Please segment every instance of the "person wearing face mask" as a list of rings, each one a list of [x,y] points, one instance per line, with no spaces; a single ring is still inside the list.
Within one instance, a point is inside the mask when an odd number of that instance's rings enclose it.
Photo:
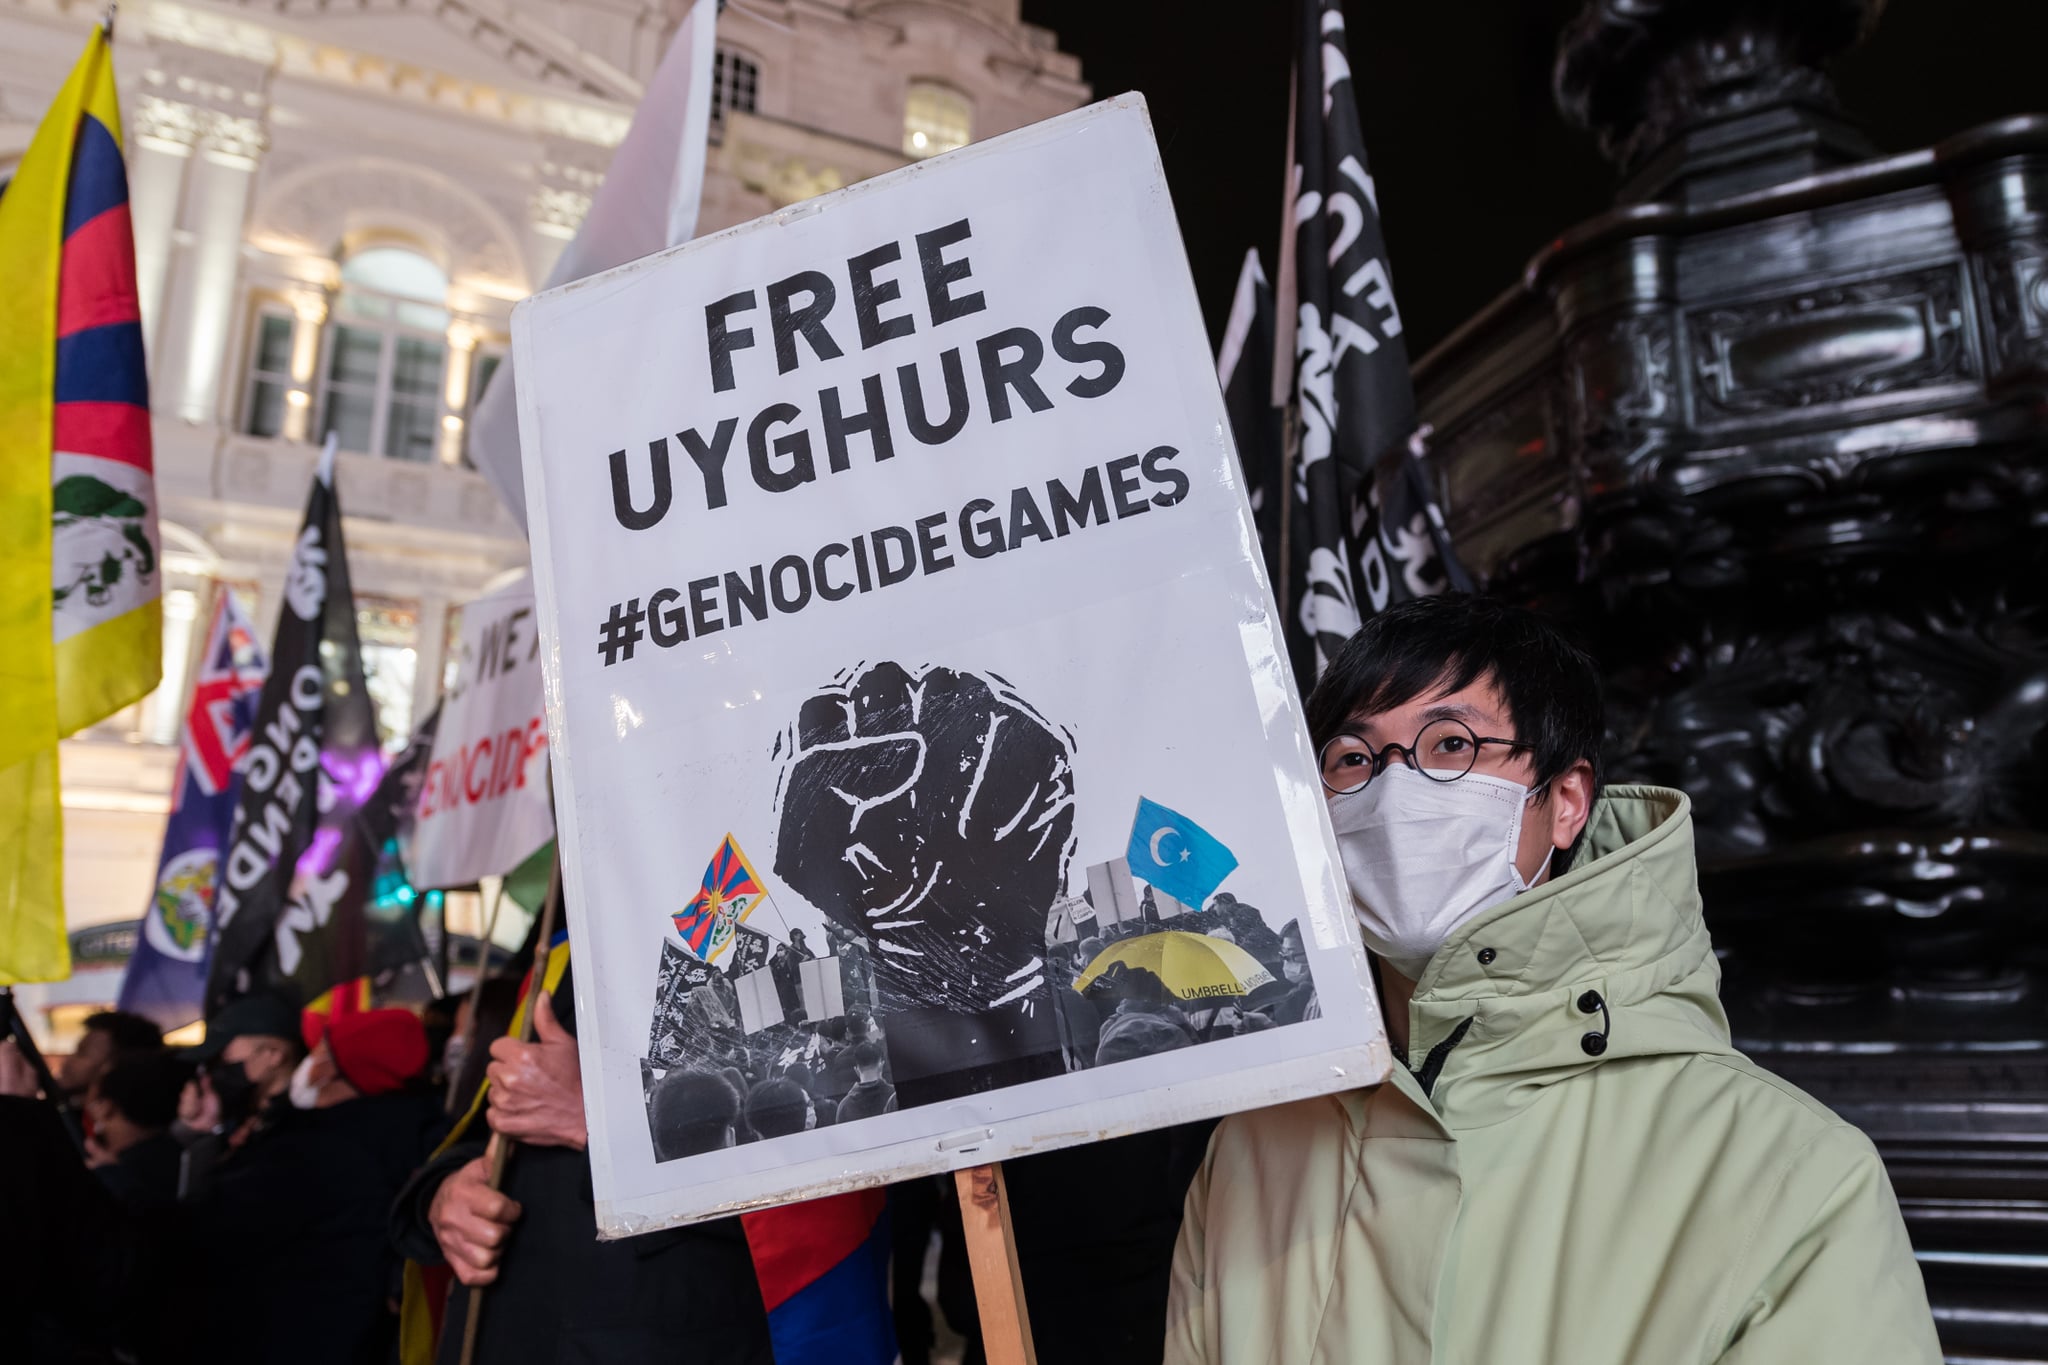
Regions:
[[[1308,967],[1307,958],[1298,921],[1291,920],[1281,929],[1275,981],[1262,986],[1246,999],[1246,1007],[1276,1024],[1287,1024],[1318,1016],[1316,989]]]
[[[1488,599],[1454,595],[1404,603],[1374,617],[1333,659],[1307,702],[1307,718],[1361,936],[1372,953],[1396,1067],[1386,1084],[1225,1118],[1190,1191],[1173,1267],[1166,1359],[1172,1365],[1413,1365],[1446,1360],[1608,1365],[1636,1362],[1939,1362],[1924,1286],[1882,1163],[1865,1135],[1733,1049],[1698,891],[1689,803],[1681,792],[1648,786],[1599,787],[1602,699],[1594,663],[1534,613]]]
[[[386,1240],[388,1210],[415,1168],[425,1159],[446,1124],[439,1093],[424,1083],[430,1049],[421,1019],[406,1009],[381,1009],[333,1016],[306,1014],[294,1025],[308,1049],[288,1070],[263,1121],[223,1160],[210,1187],[190,1203],[201,1263],[236,1267],[234,1274],[213,1277],[198,1358],[212,1361],[384,1362],[396,1348],[399,1259]]]
[[[298,1010],[291,1002],[268,994],[254,994],[229,1002],[207,1023],[204,1040],[184,1054],[199,1070],[183,1091],[172,1135],[191,1150],[187,1163],[187,1183],[198,1189],[226,1150],[239,1146],[252,1134],[270,1102],[284,1093],[302,1053]]]

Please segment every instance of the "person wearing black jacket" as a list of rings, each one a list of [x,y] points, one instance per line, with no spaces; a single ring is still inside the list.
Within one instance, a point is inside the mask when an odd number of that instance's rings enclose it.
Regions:
[[[106,1189],[121,1203],[132,1207],[159,1207],[171,1204],[177,1198],[183,1149],[169,1134],[183,1090],[192,1073],[191,1064],[161,1048],[157,1052],[123,1055],[94,1083],[83,1107],[94,1133],[87,1146],[89,1163]]]
[[[747,1242],[737,1218],[606,1242],[597,1241],[570,978],[566,972],[555,992],[536,996],[536,1041],[500,1038],[491,1047],[488,1112],[491,1129],[518,1142],[501,1193],[488,1189],[484,1140],[460,1142],[420,1169],[391,1210],[391,1237],[401,1254],[426,1264],[447,1261],[459,1282],[447,1302],[438,1360],[458,1361],[471,1292],[486,1285],[475,1358],[490,1365],[601,1360],[610,1365],[773,1365],[765,1314]]]
[[[207,1189],[188,1193],[198,1264],[205,1267],[204,1338],[195,1358],[215,1365],[293,1361],[297,1365],[385,1365],[396,1345],[399,1262],[386,1241],[386,1210],[446,1126],[438,1093],[418,1083],[426,1062],[426,1038],[418,1019],[405,1010],[380,1010],[334,1020],[295,1073],[287,1096],[274,1100],[248,1138],[220,1163]]]

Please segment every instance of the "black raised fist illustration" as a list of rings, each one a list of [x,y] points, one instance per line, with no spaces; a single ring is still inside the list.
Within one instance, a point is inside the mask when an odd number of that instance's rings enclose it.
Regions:
[[[793,729],[778,742],[780,829],[774,870],[823,914],[872,941],[879,987],[898,1008],[926,1007],[976,1014],[1028,998],[1043,982],[1041,956],[1047,910],[1063,890],[1073,844],[1072,742],[997,678],[940,667],[911,671],[892,661],[859,668],[804,703]]]

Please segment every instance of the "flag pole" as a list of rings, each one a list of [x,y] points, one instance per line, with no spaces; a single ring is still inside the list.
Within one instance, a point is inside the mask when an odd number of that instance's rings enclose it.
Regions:
[[[532,988],[516,1035],[519,1042],[526,1043],[532,1040],[540,995],[545,988],[546,971],[561,894],[561,857],[558,845],[551,867],[548,888],[543,907],[532,970]],[[481,1311],[486,1286],[478,1285],[470,1290],[459,1365],[473,1365],[479,1332]],[[501,1188],[511,1153],[517,1143],[494,1131],[488,1142],[486,1157],[489,1163],[486,1187],[495,1192]]]
[[[480,940],[475,967],[475,977],[470,994],[471,1017],[466,1031],[465,1064],[468,1052],[476,1047],[480,1033],[480,1005],[496,923],[505,893],[504,880],[500,878]],[[443,1112],[454,1114],[460,1077],[460,1071],[448,1076],[448,1088]]]
[[[87,1155],[84,1134],[75,1115],[65,1107],[60,1086],[37,1045],[10,986],[0,986],[0,1042],[13,1041],[35,1076],[44,1103],[52,1109],[66,1134],[83,1158]]]
[[[972,1273],[986,1358],[990,1365],[1037,1365],[1002,1162],[955,1171],[955,1181],[963,1220],[964,1238]]]
[[[1295,347],[1298,325],[1299,294],[1295,239],[1297,85],[1301,75],[1297,66],[1290,68],[1287,138],[1283,181],[1282,220],[1274,280],[1274,337],[1272,403],[1281,409],[1280,504],[1277,515],[1278,573],[1274,586],[1283,645],[1295,610],[1292,548],[1295,468],[1299,447],[1299,407],[1295,400]]]

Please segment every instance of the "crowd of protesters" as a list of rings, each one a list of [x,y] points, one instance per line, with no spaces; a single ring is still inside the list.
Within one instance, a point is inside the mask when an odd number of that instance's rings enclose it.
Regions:
[[[34,1162],[5,1162],[6,1205],[31,1211],[29,1220],[8,1219],[8,1241],[56,1249],[35,1279],[52,1290],[35,1297],[28,1360],[238,1361],[386,1361],[394,1348],[400,1264],[387,1239],[385,1212],[445,1128],[441,1090],[431,1084],[428,1032],[419,1015],[403,1008],[316,1015],[269,996],[251,996],[230,1004],[210,1022],[199,1047],[168,1049],[153,1023],[112,1011],[88,1018],[82,1041],[56,1073],[58,1109],[37,1098],[39,1078],[13,1042],[0,1046],[0,1143],[34,1151]],[[81,1272],[96,1292],[80,1298],[66,1270]]]
[[[1940,1359],[1924,1290],[1883,1165],[1866,1137],[1732,1048],[1698,896],[1686,797],[1660,788],[1600,786],[1600,689],[1590,661],[1530,612],[1454,595],[1384,611],[1335,660],[1307,704],[1329,808],[1396,1064],[1385,1084],[1005,1162],[1017,1261],[1039,1359],[1051,1365],[1487,1361],[1935,1362]],[[0,1046],[0,1280],[17,1298],[6,1341],[30,1362],[392,1362],[421,1292],[445,1306],[433,1359],[459,1360],[473,1296],[489,1286],[473,1358],[488,1365],[569,1360],[774,1365],[761,1292],[738,1219],[597,1241],[572,981],[565,952],[532,991],[533,1038],[506,1036],[510,989],[490,990],[444,1050],[407,1010],[312,1014],[260,995],[228,1004],[193,1050],[169,1050],[144,1020],[103,1013],[47,1086],[11,1042]],[[1220,896],[1191,922],[1150,913],[1048,946],[1069,1064],[1093,1066],[1319,1017],[1300,928]],[[647,1096],[661,1160],[887,1113],[898,1102],[878,1021],[865,1010],[805,1021],[796,945],[773,968],[784,1020],[745,1036],[721,1019],[718,1064],[647,1066]],[[929,1178],[892,1186],[894,1319],[905,1365],[932,1359],[934,1306],[966,1340],[966,1365],[983,1359],[951,1182]],[[1117,946],[1166,928],[1210,934],[1255,965],[1237,994],[1180,997]],[[481,1122],[450,1133],[450,1105],[487,1082]],[[502,1188],[494,1188],[487,1134],[520,1143]],[[717,990],[676,1007],[715,1015]],[[936,1304],[920,1291],[936,1243]],[[847,997],[864,1001],[857,960]]]

